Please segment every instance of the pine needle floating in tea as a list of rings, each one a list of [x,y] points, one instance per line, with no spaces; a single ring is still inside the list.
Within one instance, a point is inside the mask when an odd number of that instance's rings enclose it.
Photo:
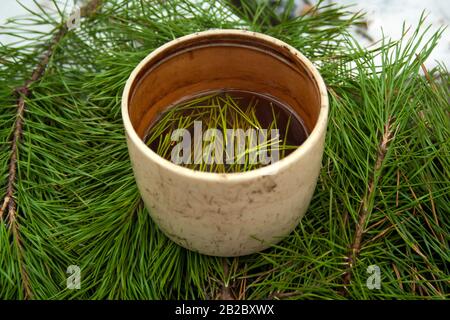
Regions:
[[[282,159],[299,147],[307,137],[307,132],[301,120],[284,104],[270,96],[237,90],[227,90],[200,95],[177,104],[161,114],[149,129],[146,140],[147,145],[159,155],[167,160],[172,161],[179,158],[181,150],[185,161],[175,161],[176,163],[191,169],[205,172],[228,173],[243,172],[256,169]],[[187,148],[182,149],[184,139],[189,139]],[[182,142],[178,141],[177,136],[183,138]]]

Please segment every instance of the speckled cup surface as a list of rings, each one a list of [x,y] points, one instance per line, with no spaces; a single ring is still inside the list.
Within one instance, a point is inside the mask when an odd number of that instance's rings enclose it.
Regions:
[[[240,30],[211,30],[190,35],[171,41],[149,54],[132,72],[126,84],[122,98],[122,114],[130,157],[136,181],[143,200],[154,221],[168,237],[183,247],[208,255],[221,256],[240,256],[260,251],[281,240],[295,228],[307,210],[315,188],[321,165],[328,114],[328,99],[325,85],[317,70],[300,52],[280,40],[258,33]],[[157,115],[184,97],[197,93],[225,88],[238,89],[269,94],[288,104],[303,120],[309,132],[309,136],[301,146],[285,158],[273,164],[249,172],[224,174],[199,172],[179,166],[159,156],[142,142],[146,131]]]

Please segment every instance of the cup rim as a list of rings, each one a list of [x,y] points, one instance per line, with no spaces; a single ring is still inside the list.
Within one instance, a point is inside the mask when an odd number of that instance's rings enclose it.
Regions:
[[[149,159],[158,165],[176,174],[195,179],[201,180],[216,181],[221,179],[234,182],[250,180],[264,176],[268,176],[287,168],[304,156],[311,148],[318,143],[326,130],[329,110],[329,104],[326,86],[322,77],[311,61],[304,56],[301,52],[288,44],[276,38],[260,33],[251,31],[234,29],[220,29],[218,30],[211,30],[193,33],[170,41],[159,47],[146,56],[134,69],[127,80],[122,95],[121,108],[122,118],[126,133],[131,141],[139,150],[144,155]],[[318,117],[313,129],[309,134],[306,140],[294,151],[285,157],[272,164],[267,165],[256,169],[244,172],[228,173],[203,172],[178,165],[160,156],[150,148],[140,139],[133,126],[129,117],[128,102],[131,87],[140,71],[145,66],[155,57],[167,49],[176,44],[194,39],[198,37],[204,37],[209,35],[240,36],[246,36],[250,38],[256,38],[263,41],[275,44],[278,47],[282,47],[298,58],[303,65],[311,74],[313,79],[318,87],[320,99],[320,108]]]

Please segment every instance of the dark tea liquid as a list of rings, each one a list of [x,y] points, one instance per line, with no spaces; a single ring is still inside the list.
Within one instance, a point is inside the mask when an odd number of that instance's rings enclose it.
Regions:
[[[302,119],[296,114],[292,110],[288,105],[271,96],[259,93],[232,89],[225,90],[211,91],[185,98],[168,108],[162,113],[157,118],[150,126],[145,140],[150,148],[157,153],[161,145],[160,138],[150,142],[149,139],[152,133],[152,128],[158,125],[159,121],[163,120],[166,114],[175,108],[182,108],[192,102],[194,106],[196,101],[207,96],[221,97],[222,99],[213,100],[219,103],[220,109],[224,100],[231,99],[244,114],[249,105],[254,105],[255,115],[262,129],[268,129],[271,124],[276,120],[276,127],[279,133],[279,139],[287,145],[299,147],[309,135]],[[160,131],[161,135],[168,134],[176,127],[176,119],[172,119],[174,124],[165,131]],[[193,109],[184,110],[178,115],[189,115]],[[291,148],[283,153],[284,157],[293,152],[296,148]],[[194,130],[192,126],[187,128],[192,135]],[[227,129],[241,129],[237,128],[227,127]],[[203,130],[208,129],[203,126]]]
[[[280,101],[273,97],[266,95],[247,91],[232,90],[222,92],[221,95],[227,94],[244,106],[246,106],[251,103],[252,99],[256,99],[257,103],[256,110],[256,115],[263,129],[269,128],[268,127],[275,119],[279,130],[281,140],[284,141],[287,131],[286,144],[291,145],[300,146],[305,141],[308,136],[308,133],[302,119],[297,116],[288,105]],[[289,121],[288,130],[285,129]]]

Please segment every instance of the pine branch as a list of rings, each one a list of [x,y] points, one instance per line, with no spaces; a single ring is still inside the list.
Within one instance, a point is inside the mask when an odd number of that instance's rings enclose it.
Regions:
[[[17,220],[17,206],[15,198],[15,188],[17,177],[17,164],[19,149],[18,145],[22,139],[26,108],[26,99],[30,97],[32,93],[31,87],[42,78],[49,62],[59,44],[68,31],[67,24],[64,23],[58,28],[56,33],[51,40],[47,50],[45,51],[31,75],[25,82],[23,86],[18,87],[14,90],[18,97],[17,104],[17,112],[15,117],[14,130],[11,139],[11,144],[6,192],[0,211],[0,220],[2,220],[6,210],[6,222],[12,230],[14,240],[19,250],[18,256],[20,261],[20,269],[23,281],[24,299],[32,298],[32,294],[29,282],[29,278],[24,263],[24,255],[21,237]],[[100,0],[92,0],[80,9],[80,17],[88,17],[96,12],[101,2]]]
[[[17,109],[16,120],[14,126],[14,132],[11,138],[11,151],[9,165],[8,183],[7,184],[6,193],[0,213],[0,218],[3,218],[4,211],[7,207],[7,219],[9,219],[9,224],[14,227],[16,220],[16,204],[14,196],[17,170],[18,144],[22,137],[25,110],[26,108],[25,99],[30,97],[31,93],[30,87],[41,78],[52,54],[56,46],[64,35],[66,29],[65,24],[57,33],[52,40],[51,44],[36,67],[33,71],[31,77],[25,81],[24,85],[15,89],[15,92],[19,97],[17,101]]]
[[[390,117],[384,126],[384,130],[379,144],[377,156],[372,177],[368,185],[367,191],[362,201],[359,211],[359,217],[353,241],[350,247],[351,249],[347,257],[346,258],[348,267],[343,276],[343,282],[345,290],[347,290],[347,286],[350,284],[352,275],[352,270],[355,266],[359,254],[361,249],[361,243],[369,217],[371,213],[370,205],[373,201],[376,191],[376,186],[380,178],[381,171],[383,162],[387,154],[390,141],[394,138],[394,132],[392,128],[394,118]]]
[[[342,256],[352,257],[351,281],[345,297],[354,299],[427,298],[448,298],[449,251],[446,236],[449,232],[449,156],[448,93],[450,81],[444,68],[427,71],[430,77],[418,75],[418,70],[439,37],[424,38],[415,32],[412,42],[404,40],[375,48],[354,50],[355,44],[346,34],[348,27],[356,25],[357,16],[334,6],[320,7],[312,14],[290,19],[285,16],[275,24],[271,23],[275,11],[266,6],[255,7],[248,5],[236,17],[228,1],[208,1],[172,0],[168,1],[110,0],[93,19],[86,19],[81,27],[63,36],[50,56],[42,76],[28,88],[31,92],[16,90],[24,102],[24,118],[18,149],[13,199],[17,201],[19,236],[0,222],[0,297],[8,299],[24,298],[21,282],[27,282],[35,299],[200,299],[231,295],[237,298],[342,299],[343,275]],[[323,168],[308,212],[294,231],[279,244],[259,254],[233,259],[227,271],[221,259],[190,252],[170,242],[157,227],[140,201],[129,160],[120,113],[121,92],[130,72],[150,52],[173,38],[211,28],[238,28],[264,32],[287,42],[300,50],[318,66],[330,90],[330,114]],[[37,64],[35,52],[46,52],[41,34],[36,34],[31,45],[19,47],[0,47],[2,58],[0,96],[4,107],[0,115],[0,161],[2,188],[8,184],[11,143],[17,118],[18,102],[11,99],[11,82],[15,88]],[[382,271],[382,290],[369,290],[366,286],[366,265],[377,264]],[[81,290],[66,290],[66,268],[70,264],[80,265],[82,273]],[[0,203],[3,217],[8,216],[9,199]],[[377,55],[381,57],[381,64],[375,63]]]
[[[279,300],[289,298],[302,296],[302,292],[300,291],[296,291],[294,292],[276,292],[272,294],[268,297],[268,300],[272,300],[275,299]]]
[[[228,263],[226,258],[223,258],[222,261],[223,270],[224,274],[223,276],[224,280],[222,281],[221,282],[221,286],[217,299],[220,300],[235,300],[235,299],[231,290],[230,287],[229,283],[227,283],[227,280],[229,276],[229,268]]]
[[[3,219],[4,212],[7,208],[6,220],[12,230],[14,240],[19,250],[20,268],[23,281],[23,287],[25,299],[32,297],[31,289],[29,284],[28,275],[23,260],[23,252],[22,241],[20,236],[19,227],[17,223],[17,207],[15,197],[15,188],[17,171],[18,145],[22,138],[24,118],[26,107],[25,99],[30,97],[31,93],[31,86],[41,78],[50,59],[57,45],[61,40],[65,33],[66,28],[65,24],[56,34],[52,40],[51,44],[34,70],[30,78],[26,80],[23,86],[15,89],[15,91],[18,95],[16,120],[14,126],[14,132],[11,139],[11,150],[9,164],[8,179],[6,193],[0,213],[0,218]]]

